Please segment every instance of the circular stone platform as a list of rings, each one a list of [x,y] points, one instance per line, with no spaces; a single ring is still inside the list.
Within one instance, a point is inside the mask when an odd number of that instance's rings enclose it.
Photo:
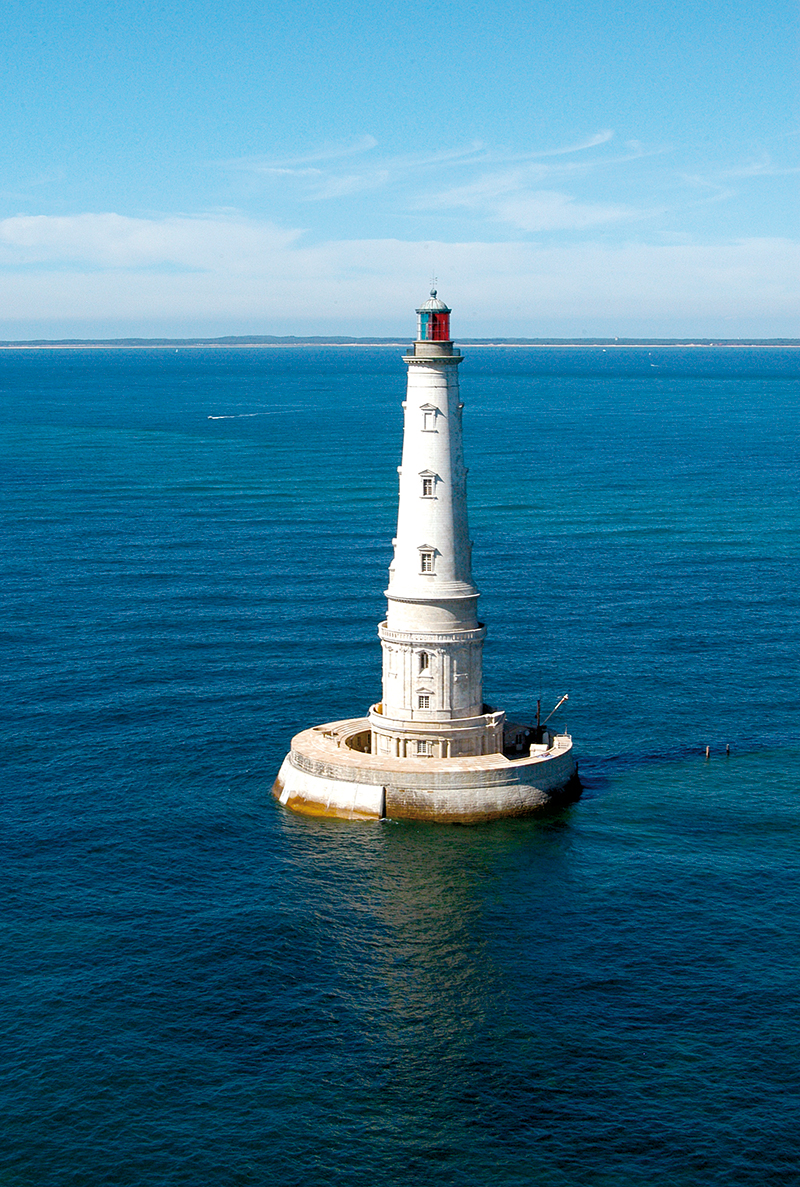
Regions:
[[[272,791],[281,804],[299,812],[352,820],[409,819],[451,823],[472,823],[533,813],[580,795],[580,788],[570,735],[547,733],[542,744],[532,746],[526,755],[510,758],[502,754],[448,759],[379,757],[365,752],[370,735],[369,719],[359,718],[319,725],[295,735]]]

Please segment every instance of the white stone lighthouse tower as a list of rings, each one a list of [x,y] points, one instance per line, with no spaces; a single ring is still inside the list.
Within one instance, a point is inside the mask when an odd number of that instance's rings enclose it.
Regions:
[[[454,350],[449,330],[450,311],[433,290],[430,298],[418,311],[418,334],[404,360],[408,365],[397,535],[389,582],[387,620],[378,627],[383,649],[383,699],[370,710],[371,753],[402,758],[414,756],[440,758],[488,755],[502,750],[504,714],[485,709],[482,691],[482,649],[485,632],[476,615],[478,592],[472,580],[466,497],[467,470],[464,465],[458,371],[463,356]]]
[[[482,652],[485,629],[476,616],[478,593],[472,578],[458,376],[462,356],[450,340],[450,310],[433,291],[429,300],[418,309],[418,335],[404,359],[408,367],[397,532],[388,588],[387,618],[378,628],[383,654],[383,698],[370,708],[368,717],[349,718],[312,727],[295,736],[272,789],[281,804],[300,812],[351,819],[399,818],[468,823],[536,812],[561,799],[574,798],[580,790],[570,736],[544,726],[507,723],[504,713],[483,703]]]

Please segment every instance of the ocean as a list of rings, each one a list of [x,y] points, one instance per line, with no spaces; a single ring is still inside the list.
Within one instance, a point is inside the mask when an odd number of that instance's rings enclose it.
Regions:
[[[270,788],[293,733],[312,724],[360,714],[380,695],[379,623],[395,524],[405,370],[397,347],[0,350],[3,550],[2,1041],[0,1187],[295,1187],[513,1187],[759,1187],[800,1182],[800,808],[798,690],[800,667],[800,352],[787,348],[466,348],[461,370],[474,568],[487,629],[485,697],[519,719],[570,695],[557,719],[573,736],[585,790],[578,803],[542,818],[471,827],[347,823],[292,816],[273,801]]]

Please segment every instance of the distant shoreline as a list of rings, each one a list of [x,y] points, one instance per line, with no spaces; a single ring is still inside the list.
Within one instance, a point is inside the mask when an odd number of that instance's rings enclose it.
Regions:
[[[0,350],[133,350],[257,348],[274,348],[323,346],[349,348],[382,347],[408,349],[409,339],[318,337],[301,338],[291,337],[281,338],[275,337],[187,339],[36,340],[0,341]],[[465,339],[458,339],[458,344],[467,347],[495,348],[604,349],[723,348],[800,349],[800,339],[533,339]]]

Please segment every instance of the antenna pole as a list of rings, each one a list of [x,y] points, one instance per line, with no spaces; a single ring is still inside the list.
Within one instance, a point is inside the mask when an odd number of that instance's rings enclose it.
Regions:
[[[568,700],[568,694],[565,694],[557,703],[554,708],[545,720],[543,724],[546,724],[564,702]]]

